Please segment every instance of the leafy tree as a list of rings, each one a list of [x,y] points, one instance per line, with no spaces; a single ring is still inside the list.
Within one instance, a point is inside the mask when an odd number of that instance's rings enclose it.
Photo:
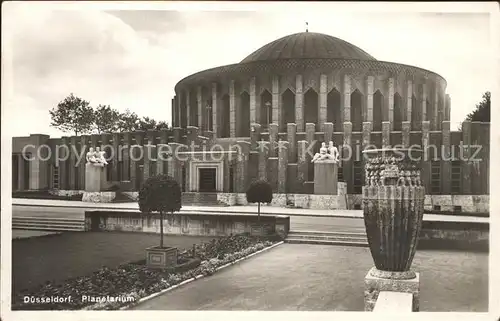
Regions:
[[[160,130],[163,128],[168,128],[168,124],[164,121],[156,121],[156,120],[149,117],[142,117],[139,121],[137,130],[146,131],[153,131]]]
[[[465,121],[471,121],[490,122],[491,116],[491,103],[490,101],[491,97],[491,93],[488,91],[484,93],[482,97],[482,101],[477,104],[474,111],[470,113],[466,116]],[[460,125],[460,129],[458,130],[461,130],[461,123]]]
[[[104,133],[110,133],[118,131],[120,113],[117,110],[113,109],[109,106],[103,105],[98,105],[94,112],[94,124],[96,129],[99,134]]]
[[[125,132],[134,131],[138,129],[139,127],[140,119],[138,115],[131,111],[127,109],[124,113],[120,113],[119,116],[118,124],[117,129],[121,132]]]
[[[253,182],[252,182],[246,192],[246,196],[247,202],[252,203],[258,203],[258,219],[260,222],[260,203],[271,203],[273,197],[272,188],[270,184],[266,181],[262,180],[258,180]]]
[[[68,97],[58,103],[57,107],[50,110],[51,122],[51,126],[56,128],[64,132],[74,132],[75,135],[89,133],[91,132],[94,121],[94,111],[89,102],[75,96],[72,92]]]
[[[172,215],[176,211],[180,211],[182,202],[181,189],[179,183],[173,178],[167,175],[162,174],[148,178],[139,191],[139,208],[142,213],[146,213],[159,212],[160,216],[160,230],[161,228],[160,248],[163,248],[163,222],[165,213],[171,213]]]

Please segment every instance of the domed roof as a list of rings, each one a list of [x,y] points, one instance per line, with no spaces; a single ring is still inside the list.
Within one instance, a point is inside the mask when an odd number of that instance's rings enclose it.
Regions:
[[[309,32],[303,32],[286,36],[265,45],[251,54],[241,61],[241,63],[269,60],[308,58],[310,59],[321,58],[346,59],[369,60],[377,60],[361,49],[343,40],[325,34]]]

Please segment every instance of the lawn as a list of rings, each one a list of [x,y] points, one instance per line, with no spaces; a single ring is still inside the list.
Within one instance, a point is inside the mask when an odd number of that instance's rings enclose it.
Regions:
[[[103,266],[114,267],[127,262],[140,260],[145,258],[145,248],[159,244],[160,235],[156,234],[115,232],[69,232],[65,233],[25,239],[16,239],[12,241],[12,285],[14,293],[20,290],[30,288],[44,283],[48,281],[59,282],[69,278],[89,274]],[[165,236],[165,245],[178,247],[180,250],[189,248],[194,244],[213,239],[213,237]]]

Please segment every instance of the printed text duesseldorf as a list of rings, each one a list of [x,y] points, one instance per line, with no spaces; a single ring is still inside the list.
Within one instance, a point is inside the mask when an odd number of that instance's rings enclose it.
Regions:
[[[81,295],[81,303],[92,303],[115,302],[131,302],[135,301],[135,298],[131,296],[108,296],[110,295],[102,296],[95,296]],[[44,297],[34,296],[24,296],[24,303],[39,304],[64,303],[72,302],[73,300],[72,296],[48,296]]]

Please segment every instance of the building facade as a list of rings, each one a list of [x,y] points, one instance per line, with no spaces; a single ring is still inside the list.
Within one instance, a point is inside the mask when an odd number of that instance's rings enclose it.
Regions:
[[[143,180],[156,173],[170,173],[180,181],[186,192],[243,193],[250,182],[257,178],[268,180],[277,194],[313,194],[314,168],[310,162],[311,153],[317,152],[321,142],[333,141],[339,148],[342,158],[339,168],[339,181],[345,182],[347,195],[360,195],[364,179],[363,161],[360,151],[370,145],[379,147],[419,145],[430,153],[423,161],[423,179],[428,195],[487,195],[489,191],[489,123],[465,122],[461,132],[450,130],[450,97],[446,93],[446,80],[434,72],[411,66],[377,60],[359,48],[338,38],[318,33],[304,32],[283,37],[260,48],[238,63],[210,69],[185,77],[175,87],[175,96],[172,100],[172,129],[155,132],[138,132],[53,138],[43,135],[14,138],[13,173],[13,190],[42,189],[81,190],[84,186],[84,164],[74,164],[83,147],[107,145],[107,155],[121,155],[110,160],[109,181],[129,182],[130,189],[137,190]],[[170,151],[182,151],[183,159],[158,160],[153,157],[131,160],[133,153],[149,150],[156,156],[162,143],[168,145]],[[47,159],[34,150],[44,144],[55,150],[59,145],[73,146],[68,159],[55,165],[54,155]],[[34,161],[26,161],[19,156],[26,144],[33,145]],[[138,148],[118,150],[131,145],[143,146]],[[475,152],[481,161],[469,160]],[[474,145],[481,148],[463,148]],[[346,158],[348,152],[355,155]]]

